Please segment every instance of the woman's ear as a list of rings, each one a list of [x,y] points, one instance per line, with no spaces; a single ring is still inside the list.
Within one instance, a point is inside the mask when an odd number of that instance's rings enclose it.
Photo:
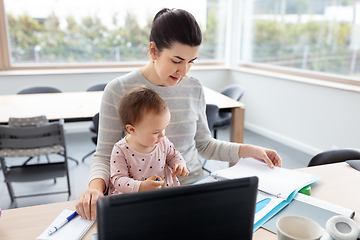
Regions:
[[[150,42],[149,47],[150,57],[151,55],[152,60],[157,60],[158,54],[158,50],[156,46],[155,42]]]
[[[133,125],[129,124],[128,123],[125,127],[129,134],[131,134],[135,133],[135,127]]]

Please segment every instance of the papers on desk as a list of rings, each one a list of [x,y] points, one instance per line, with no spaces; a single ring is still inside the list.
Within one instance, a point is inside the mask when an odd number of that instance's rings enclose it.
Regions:
[[[227,179],[233,179],[253,176],[257,176],[259,180],[257,202],[255,211],[254,226],[254,232],[268,220],[283,208],[291,202],[301,188],[318,180],[320,177],[309,174],[283,168],[274,167],[273,169],[269,168],[265,163],[252,159],[240,159],[238,163],[234,166],[226,169],[212,172],[211,176],[196,183],[196,184]]]
[[[63,221],[71,214],[75,211],[71,210],[65,209],[60,214],[47,228],[41,235],[37,237],[37,240],[80,240],[90,228],[92,226],[95,221],[87,220],[78,216],[77,216],[72,220],[61,228],[56,232],[49,236],[48,234],[49,230],[56,226]]]

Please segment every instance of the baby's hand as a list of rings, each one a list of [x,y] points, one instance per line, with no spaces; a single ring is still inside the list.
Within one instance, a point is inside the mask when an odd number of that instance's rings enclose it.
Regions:
[[[141,183],[139,189],[139,191],[143,191],[156,189],[160,189],[161,187],[164,183],[163,181],[156,181],[156,179],[157,175],[155,175],[150,178],[149,178]]]
[[[181,178],[188,176],[189,173],[187,168],[186,167],[186,166],[179,164],[175,164],[173,167],[172,177],[176,175]]]

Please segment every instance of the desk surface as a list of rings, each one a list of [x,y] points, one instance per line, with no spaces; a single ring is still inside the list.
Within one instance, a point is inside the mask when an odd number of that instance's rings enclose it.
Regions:
[[[321,176],[322,178],[312,185],[312,196],[347,208],[355,210],[355,221],[360,227],[360,191],[354,191],[354,187],[346,186],[354,182],[360,183],[360,172],[354,169],[345,163],[333,164],[315,167],[298,169],[299,171]],[[75,200],[69,202],[65,202],[14,209],[4,210],[0,219],[0,240],[11,240],[34,239],[41,234],[52,221],[65,209],[75,210]],[[262,228],[261,228],[254,233],[253,239],[260,240],[265,240],[277,239],[276,235]],[[91,240],[91,235],[97,232],[96,222],[82,239]],[[337,191],[332,190],[337,188]]]
[[[7,123],[10,117],[30,117],[40,115],[45,115],[49,120],[68,119],[88,119],[94,116],[100,109],[101,100],[103,92],[66,92],[62,93],[40,94],[10,95],[0,95],[0,123]],[[219,108],[244,108],[244,104],[228,97],[208,88],[204,87],[205,98],[207,103],[215,104],[219,106]]]

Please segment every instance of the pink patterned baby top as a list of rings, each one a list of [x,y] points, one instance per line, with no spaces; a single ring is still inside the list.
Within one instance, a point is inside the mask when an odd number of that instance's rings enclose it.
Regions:
[[[154,150],[150,153],[145,154],[137,152],[130,147],[125,138],[122,139],[114,145],[111,156],[110,165],[110,171],[111,175],[109,187],[109,194],[116,194],[138,192],[141,182],[155,175],[161,177],[164,182],[164,187],[176,186],[180,185],[178,178],[175,176],[171,176],[174,164],[181,164],[186,166],[186,164],[180,153],[174,147],[167,137],[163,137],[156,146]]]

